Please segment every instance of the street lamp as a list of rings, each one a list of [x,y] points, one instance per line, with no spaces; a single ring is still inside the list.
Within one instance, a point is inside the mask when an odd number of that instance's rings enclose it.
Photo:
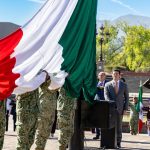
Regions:
[[[102,48],[103,45],[105,34],[107,38],[109,37],[110,33],[108,32],[104,32],[105,26],[104,28],[103,23],[100,28],[101,33],[100,31],[100,33],[101,37],[99,41],[100,47],[100,55],[99,60],[98,69],[99,71],[103,71],[104,70],[104,66],[103,55],[103,49],[102,51],[103,46]]]

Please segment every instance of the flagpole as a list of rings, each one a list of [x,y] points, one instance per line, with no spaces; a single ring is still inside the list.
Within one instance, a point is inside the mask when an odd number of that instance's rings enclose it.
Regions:
[[[142,85],[142,80],[140,80],[140,88]]]

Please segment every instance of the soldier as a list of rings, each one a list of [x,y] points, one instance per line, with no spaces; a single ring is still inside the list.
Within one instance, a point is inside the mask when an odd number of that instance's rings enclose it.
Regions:
[[[35,150],[44,150],[45,146],[51,130],[55,117],[55,113],[57,101],[57,90],[55,90],[53,91],[48,89],[48,87],[50,83],[50,79],[48,80],[40,86],[39,91],[40,107],[39,105],[40,111],[38,119],[38,126],[36,134],[36,138],[35,142],[36,146]]]
[[[67,95],[66,92],[64,88],[61,88],[59,92],[60,92],[59,95],[57,102],[57,112],[58,122],[58,126],[60,130],[59,136],[58,138],[59,146],[59,150],[66,150],[67,146],[68,145],[73,134],[74,128],[74,120],[76,105],[76,98],[72,98]]]
[[[0,150],[2,150],[3,146],[4,139],[5,127],[5,123],[6,125],[5,120],[5,101],[3,100],[2,102],[0,99]]]
[[[23,94],[17,95],[16,99],[17,101],[16,107],[17,119],[16,125],[17,129],[17,145],[16,149],[19,150],[29,150],[33,143],[34,142],[35,132],[37,128],[37,124],[39,109],[39,93],[38,89],[35,89],[34,91],[30,91]],[[25,84],[25,88],[29,90],[33,90],[33,86],[34,87],[39,87],[41,82],[45,82],[46,78],[47,75],[45,71],[40,71],[34,79]],[[37,82],[38,80],[40,82]],[[37,81],[36,80],[37,78]]]
[[[17,145],[16,149],[19,150],[30,150],[31,147],[34,141],[35,132],[37,127],[37,122],[39,110],[39,96],[38,89],[36,89],[36,90],[22,94],[17,96],[17,102],[16,106],[17,118],[17,124],[16,122],[17,130]]]
[[[130,103],[129,101],[129,105],[131,109],[130,114],[130,119],[129,123],[130,127],[130,132],[132,135],[136,135],[138,132],[138,127],[139,113],[136,109],[136,104],[137,106],[138,101],[137,97],[133,97],[133,103]]]

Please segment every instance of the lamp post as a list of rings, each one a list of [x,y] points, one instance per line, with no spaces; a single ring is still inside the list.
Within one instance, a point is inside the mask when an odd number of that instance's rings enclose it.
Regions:
[[[100,60],[102,63],[103,60],[102,47],[104,40],[104,29],[105,29],[103,25],[103,23],[100,28],[101,32],[101,37],[99,42],[100,46]]]
[[[104,28],[103,23],[100,28],[101,33],[100,31],[100,33],[101,37],[99,41],[100,47],[100,54],[98,66],[98,71],[103,71],[104,70],[104,66],[103,53],[103,47],[104,37],[106,34],[107,39],[110,34],[111,33],[107,32],[106,33],[104,32],[105,26]]]

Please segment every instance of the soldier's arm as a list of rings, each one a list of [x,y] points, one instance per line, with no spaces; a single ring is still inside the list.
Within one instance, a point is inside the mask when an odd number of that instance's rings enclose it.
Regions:
[[[129,101],[129,106],[133,112],[135,106],[130,102]]]
[[[21,83],[23,84],[19,86],[21,87],[17,87],[13,92],[15,94],[21,94],[32,91],[36,89],[44,82],[45,82],[46,77],[46,73],[44,72],[42,72],[36,76],[31,80],[29,82]]]

